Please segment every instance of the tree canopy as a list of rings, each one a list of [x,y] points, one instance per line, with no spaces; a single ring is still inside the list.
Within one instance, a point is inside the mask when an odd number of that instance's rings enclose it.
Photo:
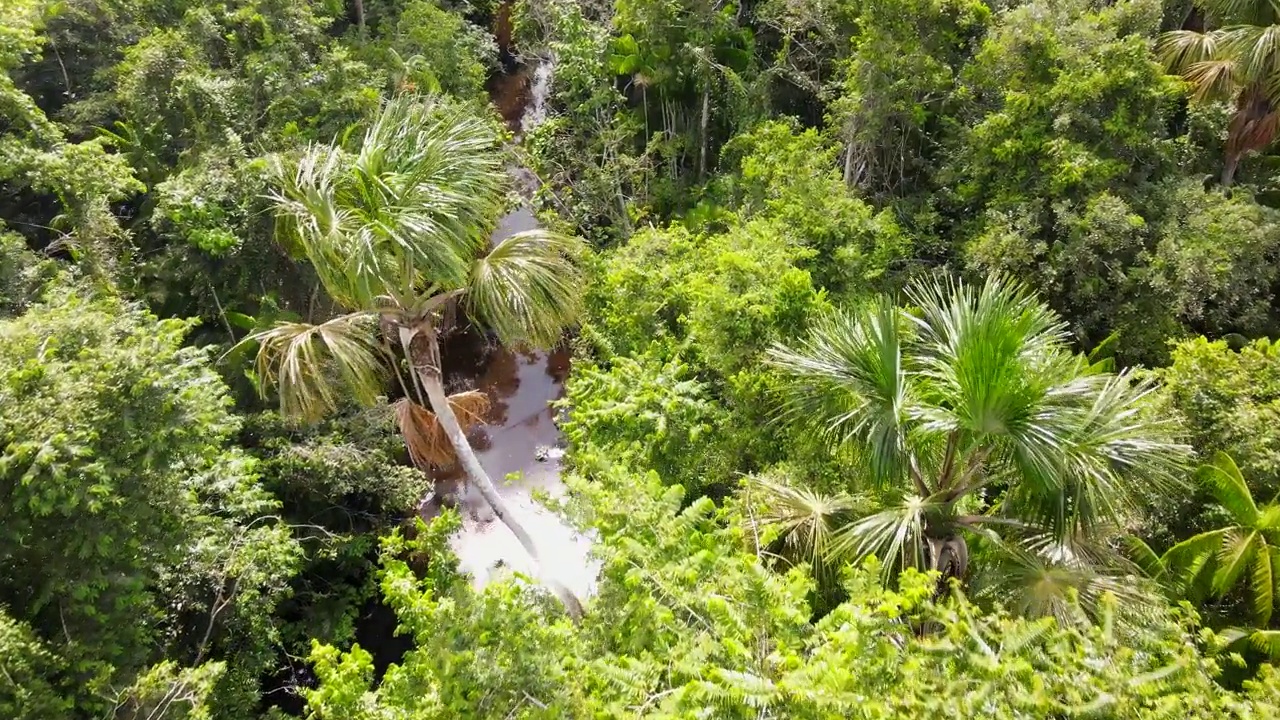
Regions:
[[[1280,716],[1280,343],[1279,16],[1273,3],[1218,0],[408,0],[8,0],[0,4],[0,716],[24,720],[390,720],[394,718],[1256,718]]]

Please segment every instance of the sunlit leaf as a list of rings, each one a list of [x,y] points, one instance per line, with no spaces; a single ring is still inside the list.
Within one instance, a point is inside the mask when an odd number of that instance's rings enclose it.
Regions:
[[[281,323],[248,336],[243,343],[258,343],[257,375],[265,381],[264,391],[274,387],[279,395],[282,414],[306,421],[314,421],[335,410],[344,402],[371,404],[381,391],[386,369],[384,353],[376,340],[376,316],[368,312],[341,316],[317,325],[305,323]]]
[[[575,321],[580,310],[582,278],[578,263],[585,247],[575,238],[544,230],[532,230],[511,235],[474,263],[464,299],[467,312],[493,331],[506,343],[527,342],[543,347],[554,345],[569,324]]]

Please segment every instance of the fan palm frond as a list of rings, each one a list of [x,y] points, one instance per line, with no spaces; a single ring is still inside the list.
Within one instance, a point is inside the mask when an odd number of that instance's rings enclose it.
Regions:
[[[940,506],[917,496],[908,496],[900,504],[867,516],[838,530],[828,543],[829,553],[837,557],[848,557],[859,560],[873,555],[884,561],[883,570],[886,581],[894,572],[908,567],[927,568],[926,537],[927,516],[940,510]]]
[[[1188,449],[1172,440],[1175,427],[1144,412],[1155,384],[1095,370],[1068,349],[1066,326],[1021,284],[992,277],[981,288],[960,283],[931,285],[912,290],[911,297],[923,312],[918,320],[922,374],[927,380],[922,398],[928,425],[947,430],[957,430],[998,452],[1007,452],[1018,479],[1005,503],[1021,517],[1033,519],[1065,538],[1095,523],[1117,521],[1136,505],[1140,491],[1163,490],[1176,486]]]
[[[487,245],[487,231],[500,208],[501,191],[506,178],[494,128],[461,109],[403,94],[387,101],[354,153],[323,145],[312,146],[291,163],[277,158],[272,167],[279,189],[270,196],[284,228],[311,262],[330,296],[349,308],[373,308],[378,297],[394,297],[406,305],[419,288],[431,284],[453,289],[464,285],[474,257]]]
[[[553,345],[568,326],[576,320],[580,310],[582,275],[576,261],[586,249],[579,239],[544,230],[533,230],[514,234],[503,240],[486,255],[475,262],[471,272],[464,301],[468,313],[494,331],[504,343],[526,342],[543,347]]]
[[[1156,52],[1161,62],[1171,71],[1181,72],[1191,65],[1211,59],[1218,53],[1218,35],[1214,33],[1206,33],[1182,30],[1164,33],[1157,43]]]
[[[425,470],[451,467],[456,461],[456,453],[443,427],[434,413],[405,398],[396,402],[394,406],[397,423],[412,461],[419,468]],[[448,401],[461,425],[465,428],[484,423],[490,404],[488,396],[482,391],[470,391],[449,396]]]
[[[1029,439],[1017,439],[1023,475],[1008,500],[1009,506],[1065,537],[1101,524],[1118,523],[1138,510],[1143,497],[1171,493],[1184,486],[1184,470],[1192,450],[1176,440],[1177,427],[1171,421],[1148,411],[1155,384],[1125,374],[1082,376],[1051,388]],[[1038,454],[1056,448],[1056,456],[1046,463],[1039,461]]]
[[[1196,101],[1203,101],[1216,98],[1229,98],[1233,90],[1242,78],[1235,60],[1231,58],[1212,58],[1189,64],[1183,72],[1185,79],[1194,86],[1193,96]]]
[[[1224,27],[1243,24],[1256,25],[1268,25],[1280,23],[1280,9],[1273,0],[1200,0],[1199,4],[1207,13],[1217,26]]]
[[[765,477],[754,477],[749,482],[752,491],[760,494],[764,509],[761,519],[768,526],[776,527],[787,548],[800,557],[808,561],[816,571],[840,560],[831,550],[832,537],[839,528],[844,526],[861,507],[861,503],[855,498],[843,494],[831,496],[821,494]]]
[[[872,481],[881,486],[913,482],[915,493],[900,504],[837,529],[826,545],[834,556],[882,556],[887,572],[943,559],[954,567],[965,567],[959,532],[988,534],[987,525],[1004,525],[1021,537],[1022,551],[1042,559],[1044,583],[1102,591],[1112,576],[1094,571],[1102,567],[1120,575],[1137,572],[1137,567],[1085,537],[1105,535],[1131,518],[1141,499],[1181,484],[1190,449],[1176,441],[1175,427],[1149,411],[1154,385],[1127,373],[1113,374],[1072,351],[1064,323],[1023,285],[995,276],[979,286],[957,282],[914,285],[907,291],[915,309],[899,310],[886,298],[857,312],[837,314],[818,321],[807,340],[795,347],[774,346],[767,360],[795,380],[785,391],[783,417],[820,435],[835,447],[866,459]],[[961,507],[980,507],[982,515],[965,515]],[[999,486],[1001,494],[987,498],[984,489]]]
[[[859,446],[859,454],[866,459],[872,482],[882,486],[904,477],[908,467],[907,424],[911,401],[909,379],[903,353],[903,319],[888,297],[855,313],[841,313],[817,320],[809,337],[797,348],[778,345],[769,351],[767,362],[798,381],[785,390],[783,418],[811,430],[834,447]]]
[[[996,445],[1011,445],[1021,474],[1048,486],[1060,478],[1061,432],[1051,424],[1063,414],[1045,411],[1065,402],[1049,395],[1064,378],[1076,381],[1068,389],[1083,394],[1103,376],[1085,372],[1082,363],[1065,351],[1066,327],[1021,285],[995,276],[979,287],[959,282],[933,283],[911,288],[908,296],[922,310],[917,322],[920,341],[917,352],[925,381],[924,414],[928,427],[959,432],[994,450]]]
[[[993,543],[993,566],[987,568],[981,581],[983,594],[995,598],[1018,613],[1029,617],[1054,617],[1061,624],[1079,626],[1099,617],[1105,606],[1104,597],[1111,596],[1118,600],[1118,607],[1131,617],[1153,610],[1161,605],[1149,591],[1123,569],[1080,561],[1080,556],[1060,557],[1026,545],[1018,540]]]
[[[1237,25],[1217,31],[1220,56],[1233,58],[1236,62],[1239,77],[1242,82],[1255,82],[1262,81],[1277,71],[1275,60],[1280,53],[1280,25]]]
[[[372,404],[382,389],[382,380],[387,368],[384,352],[376,341],[376,314],[356,313],[338,317],[320,324],[298,323],[281,323],[248,336],[241,343],[257,343],[259,347],[256,364],[257,373],[263,380],[263,391],[275,386],[283,415],[305,421],[313,421],[336,409],[347,398],[363,405]]]

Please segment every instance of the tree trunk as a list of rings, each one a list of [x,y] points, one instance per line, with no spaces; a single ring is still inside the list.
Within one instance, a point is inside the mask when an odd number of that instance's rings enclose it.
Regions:
[[[926,537],[926,545],[929,556],[927,569],[939,572],[941,576],[940,580],[944,584],[951,578],[963,579],[968,570],[969,558],[969,551],[966,540],[958,534],[953,533],[945,537]]]
[[[846,146],[845,160],[843,174],[844,183],[847,187],[852,185],[852,177],[854,149],[852,137],[851,137]]]
[[[1240,153],[1229,153],[1224,162],[1220,182],[1224,188],[1229,188],[1232,186],[1240,158]]]
[[[643,111],[645,118],[645,137],[644,142],[646,150],[651,139],[650,123],[649,114],[649,109],[647,99],[647,85],[641,85],[642,95],[642,101]]]
[[[354,0],[354,8],[356,16],[357,25],[359,29],[360,36],[363,37],[365,33],[365,12],[363,0]]]
[[[698,176],[700,180],[705,177],[706,167],[706,159],[708,148],[709,102],[710,86],[709,80],[704,89],[702,99],[700,129],[700,137],[701,141],[700,150]]]
[[[494,513],[515,536],[533,560],[541,565],[535,542],[519,521],[515,518],[477,458],[447,398],[440,370],[438,342],[432,331],[422,331],[401,327],[399,331],[400,340],[410,361],[419,377],[432,409],[443,427],[469,480]],[[541,577],[561,601],[575,622],[582,616],[582,606],[577,597],[565,586],[554,578]],[[419,340],[418,347],[414,346],[414,340]]]

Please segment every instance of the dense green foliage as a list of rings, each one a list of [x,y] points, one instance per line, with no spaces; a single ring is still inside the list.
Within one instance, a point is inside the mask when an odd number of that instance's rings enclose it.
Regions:
[[[304,714],[322,720],[414,718],[1256,718],[1280,716],[1280,305],[1280,200],[1274,139],[1280,124],[1280,18],[1272,2],[1124,0],[485,0],[6,0],[0,3],[0,716],[24,720],[251,720]],[[573,596],[546,561],[536,577],[501,573],[479,589],[460,570],[452,539],[479,520],[439,506],[475,490],[536,560],[542,542],[471,448],[491,402],[456,338],[515,351],[566,343],[574,359],[555,411],[567,497],[547,504],[588,537],[599,565],[589,594]],[[542,228],[511,235],[507,213],[524,204]]]

